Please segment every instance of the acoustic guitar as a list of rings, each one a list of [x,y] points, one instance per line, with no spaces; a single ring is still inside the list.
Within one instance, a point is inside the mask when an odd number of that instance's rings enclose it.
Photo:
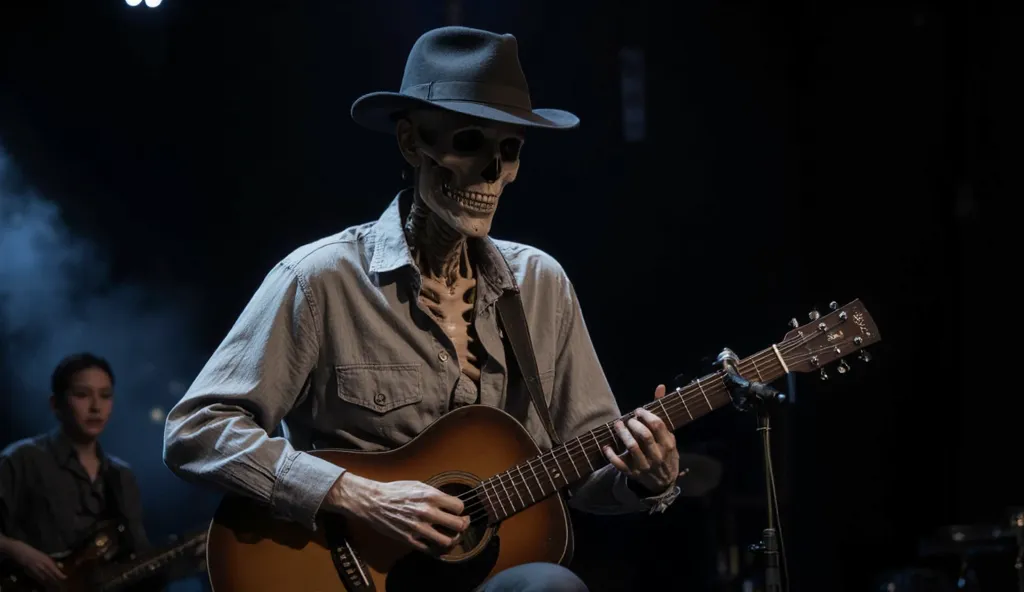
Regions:
[[[343,591],[426,589],[434,587],[448,591],[471,590],[499,571],[528,562],[569,563],[573,550],[573,536],[566,500],[559,493],[608,463],[601,449],[605,444],[624,452],[610,421],[543,453],[519,422],[500,409],[477,404],[456,409],[441,417],[408,443],[383,453],[328,449],[309,452],[367,478],[380,481],[419,480],[461,499],[471,522],[456,548],[444,555],[427,554],[380,534],[362,522],[321,511],[315,532],[275,514],[269,507],[246,496],[229,494],[221,500],[210,525],[207,549],[208,574],[214,592]],[[850,368],[843,358],[859,351],[881,339],[872,319],[858,299],[840,308],[833,303],[831,312],[803,326],[796,326],[778,343],[735,363],[734,370],[748,380],[767,384],[791,372],[824,371],[825,365],[841,359],[840,373]],[[675,430],[719,408],[735,404],[723,369],[705,376],[644,406]]]
[[[68,578],[55,587],[42,585],[34,580],[12,561],[0,570],[0,592],[114,592],[125,589],[151,577],[163,573],[180,559],[201,554],[208,535],[208,530],[204,529],[176,543],[156,548],[145,553],[131,556],[127,561],[118,561],[121,525],[114,521],[101,521],[93,530],[91,535],[78,549],[52,556],[57,565]]]

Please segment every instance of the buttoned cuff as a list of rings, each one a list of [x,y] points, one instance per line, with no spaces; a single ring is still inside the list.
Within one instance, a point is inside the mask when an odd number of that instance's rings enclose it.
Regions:
[[[286,517],[312,530],[316,530],[316,516],[327,494],[338,479],[344,473],[345,469],[323,459],[301,451],[296,451],[284,466],[276,481],[272,494],[271,501],[274,508]]]
[[[642,498],[629,487],[627,476],[618,472],[612,488],[614,497],[623,505],[636,511],[647,510],[650,514],[663,512],[674,502],[681,492],[681,488],[674,483],[661,494]]]
[[[681,492],[681,488],[674,484],[661,494],[641,499],[644,504],[649,506],[649,514],[662,513],[677,499]]]

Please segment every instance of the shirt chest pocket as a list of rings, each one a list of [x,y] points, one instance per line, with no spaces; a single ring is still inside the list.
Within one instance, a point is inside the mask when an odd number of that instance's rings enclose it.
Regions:
[[[374,437],[382,436],[394,443],[402,443],[413,437],[425,427],[428,414],[421,406],[423,398],[421,369],[419,364],[409,363],[405,364],[374,364],[340,365],[335,367],[338,403],[342,406],[338,415],[347,429],[354,433]]]

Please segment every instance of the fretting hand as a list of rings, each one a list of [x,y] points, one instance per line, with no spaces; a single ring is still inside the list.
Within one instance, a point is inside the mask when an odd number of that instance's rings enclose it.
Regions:
[[[618,419],[614,424],[616,434],[628,451],[619,457],[610,445],[603,448],[605,456],[616,469],[633,479],[650,491],[656,494],[662,493],[675,483],[679,473],[679,459],[675,437],[666,424],[656,415],[642,408],[638,408],[634,417],[624,423]],[[655,400],[665,396],[666,387],[662,384],[655,389]]]

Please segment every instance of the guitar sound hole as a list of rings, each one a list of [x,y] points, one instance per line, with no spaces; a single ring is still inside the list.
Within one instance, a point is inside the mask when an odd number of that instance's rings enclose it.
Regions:
[[[434,486],[445,493],[463,499],[464,507],[463,515],[471,515],[471,521],[452,551],[443,556],[443,560],[458,561],[478,550],[488,533],[487,516],[483,505],[480,500],[471,495],[466,496],[477,484],[466,483],[463,478],[456,481],[451,481]],[[452,530],[439,526],[438,531],[450,537],[456,534]]]

